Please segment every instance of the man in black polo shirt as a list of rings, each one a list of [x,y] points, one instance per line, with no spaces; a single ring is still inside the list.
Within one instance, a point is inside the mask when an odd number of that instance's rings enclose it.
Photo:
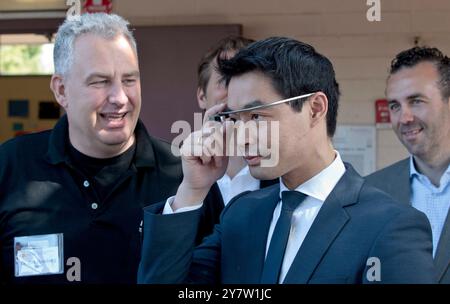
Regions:
[[[141,105],[141,93],[136,43],[128,28],[128,22],[116,15],[88,14],[66,20],[57,33],[54,52],[55,73],[52,77],[50,85],[57,101],[66,111],[53,130],[16,138],[0,145],[0,283],[135,283],[140,254],[140,228],[142,207],[174,194],[183,176],[179,159],[173,156],[169,145],[149,136],[145,128],[138,118]],[[202,227],[205,235],[209,233],[222,207],[211,205],[205,209],[208,226]]]

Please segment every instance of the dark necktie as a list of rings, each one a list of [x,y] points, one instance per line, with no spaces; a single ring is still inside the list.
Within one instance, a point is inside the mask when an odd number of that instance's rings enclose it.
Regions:
[[[294,211],[305,198],[306,195],[297,191],[282,191],[282,207],[280,215],[272,235],[262,274],[261,281],[262,284],[276,284],[278,283],[286,247],[289,236],[291,225],[292,216]]]

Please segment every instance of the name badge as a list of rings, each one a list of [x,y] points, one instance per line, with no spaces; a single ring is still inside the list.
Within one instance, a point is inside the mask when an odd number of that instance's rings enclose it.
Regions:
[[[63,253],[63,233],[53,234],[16,237],[14,239],[15,274],[16,277],[59,274],[64,272]]]

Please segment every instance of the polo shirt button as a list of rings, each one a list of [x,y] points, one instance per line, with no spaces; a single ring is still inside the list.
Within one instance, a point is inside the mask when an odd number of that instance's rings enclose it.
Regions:
[[[91,206],[91,208],[95,210],[96,209],[98,208],[98,204],[96,203],[92,203]]]
[[[87,188],[88,186],[89,188],[90,184],[86,179],[83,183],[83,186]]]

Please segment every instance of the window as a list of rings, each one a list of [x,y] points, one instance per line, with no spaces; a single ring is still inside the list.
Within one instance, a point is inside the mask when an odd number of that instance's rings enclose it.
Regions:
[[[0,35],[0,76],[33,75],[51,75],[53,72],[53,42],[43,35],[25,34],[20,34],[18,35]]]

